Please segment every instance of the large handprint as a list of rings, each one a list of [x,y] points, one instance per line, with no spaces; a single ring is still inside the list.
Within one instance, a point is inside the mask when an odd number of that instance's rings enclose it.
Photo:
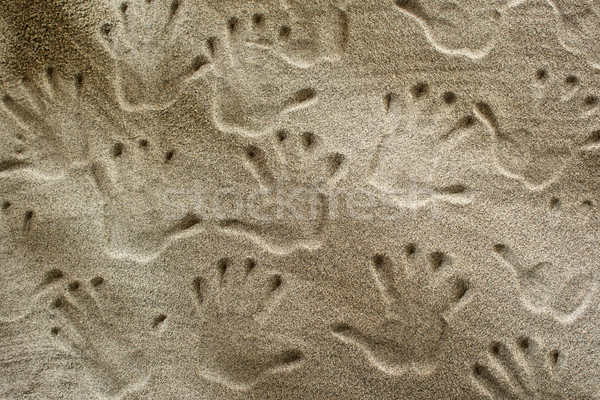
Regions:
[[[395,205],[406,207],[417,207],[438,201],[464,205],[470,201],[469,187],[458,180],[454,181],[442,180],[439,176],[447,176],[448,164],[444,157],[461,152],[461,140],[469,134],[476,121],[463,100],[451,91],[434,93],[427,83],[421,81],[402,94],[389,94],[385,99],[391,124],[389,132],[383,136],[374,154],[369,172],[369,182],[392,200]]]
[[[143,262],[150,260],[160,253],[173,239],[189,233],[193,233],[195,228],[202,226],[202,219],[191,209],[185,210],[180,206],[173,205],[163,194],[164,182],[161,178],[161,169],[172,160],[174,153],[170,151],[163,155],[154,151],[155,143],[143,139],[137,141],[117,138],[111,148],[103,144],[105,150],[96,155],[91,168],[93,180],[105,204],[105,227],[107,231],[108,251],[112,256],[137,260]]]
[[[217,261],[215,268],[210,271],[212,277],[197,276],[192,283],[193,292],[202,324],[202,331],[199,336],[201,342],[199,347],[200,357],[199,374],[206,379],[219,383],[235,390],[249,390],[261,379],[271,374],[292,370],[301,366],[305,356],[301,349],[291,344],[272,337],[258,320],[272,306],[283,283],[281,276],[277,275],[266,276],[260,273],[254,259],[250,258],[235,264],[228,257]]]
[[[218,128],[226,132],[232,132],[243,136],[254,137],[262,135],[271,128],[280,114],[310,105],[316,101],[317,93],[315,89],[303,85],[297,81],[286,78],[276,78],[280,72],[285,70],[280,59],[271,57],[267,52],[270,41],[257,39],[255,43],[248,43],[244,35],[246,31],[251,29],[246,21],[231,20],[229,28],[229,51],[226,50],[223,41],[215,39],[213,43],[216,78],[216,91],[213,106],[213,118]],[[278,82],[278,79],[286,79],[285,83]]]
[[[85,369],[87,383],[92,391],[100,398],[119,399],[128,393],[143,387],[146,383],[150,374],[146,358],[143,352],[130,341],[115,330],[105,314],[97,297],[101,296],[105,285],[104,278],[98,276],[91,279],[88,284],[77,281],[71,281],[52,303],[51,310],[55,325],[51,328],[50,333],[57,345],[79,359]]]

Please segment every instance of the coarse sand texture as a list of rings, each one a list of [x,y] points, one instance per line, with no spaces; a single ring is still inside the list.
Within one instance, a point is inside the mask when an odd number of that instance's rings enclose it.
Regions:
[[[600,400],[600,0],[0,0],[0,400],[75,400]]]

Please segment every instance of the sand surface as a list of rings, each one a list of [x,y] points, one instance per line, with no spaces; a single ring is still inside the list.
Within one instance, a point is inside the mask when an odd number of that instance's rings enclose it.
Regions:
[[[0,2],[0,399],[344,399],[600,399],[600,112],[600,0],[4,0]]]

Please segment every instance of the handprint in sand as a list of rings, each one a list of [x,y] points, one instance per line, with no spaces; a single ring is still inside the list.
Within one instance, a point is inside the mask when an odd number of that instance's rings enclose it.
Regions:
[[[78,73],[73,75],[60,72],[53,67],[47,67],[40,73],[24,76],[16,88],[2,97],[1,102],[2,110],[15,124],[13,131],[19,150],[10,157],[0,162],[0,172],[4,171],[8,172],[27,167],[34,168],[41,172],[59,176],[76,163],[84,163],[87,159],[87,135],[90,131],[90,119],[81,103],[81,94],[84,82],[84,76]]]
[[[461,140],[471,132],[476,120],[465,103],[452,91],[435,92],[426,82],[419,82],[404,93],[399,94],[391,93],[386,96],[385,103],[390,127],[388,132],[382,137],[374,153],[368,173],[369,181],[374,187],[390,198],[395,205],[406,207],[416,207],[439,201],[457,204],[468,204],[471,200],[470,188],[460,180],[440,180],[447,175],[447,164],[443,161],[449,154],[460,151]]]
[[[97,190],[103,204],[107,246],[107,252],[113,257],[130,259],[146,262],[154,258],[174,240],[193,233],[203,226],[201,216],[196,213],[191,205],[186,208],[186,204],[174,204],[165,192],[160,191],[167,186],[162,177],[164,170],[175,157],[174,151],[161,151],[157,142],[151,142],[147,139],[131,140],[123,137],[109,139],[96,145],[99,150],[95,156],[91,168],[91,179]]]
[[[472,370],[473,383],[487,399],[504,400],[522,399],[527,400],[565,400],[573,397],[561,394],[559,383],[554,379],[554,375],[560,363],[562,356],[558,350],[549,350],[528,337],[521,337],[513,342],[507,344],[500,342],[495,342],[491,344],[485,361],[479,361],[474,364]],[[579,396],[575,398],[588,398]]]
[[[377,254],[371,259],[370,270],[381,298],[385,311],[379,324],[373,327],[359,327],[347,322],[339,322],[331,326],[332,333],[343,342],[360,350],[371,364],[387,374],[398,375],[409,373],[420,375],[429,375],[435,370],[440,360],[449,327],[446,319],[447,315],[462,306],[468,299],[467,293],[469,289],[468,281],[452,274],[453,262],[447,254],[440,252],[423,253],[413,244],[408,244],[405,248],[405,253],[401,260],[396,261],[383,254]]]
[[[476,102],[475,113],[488,129],[492,139],[492,149],[495,165],[498,171],[507,177],[521,181],[529,190],[543,190],[556,181],[562,174],[567,162],[580,144],[589,144],[581,138],[589,129],[591,118],[598,110],[600,103],[599,97],[586,89],[576,75],[568,74],[556,76],[541,68],[532,72],[531,83],[524,92],[526,97],[524,104],[513,105],[510,112],[499,113],[492,104],[484,102]],[[498,105],[503,111],[506,106]]]
[[[444,53],[454,55],[460,55],[474,59],[483,58],[494,46],[496,33],[499,27],[503,12],[512,5],[520,2],[520,0],[460,0],[456,1],[440,0],[393,0],[400,11],[416,20],[421,26],[426,36],[436,49]]]
[[[186,37],[187,33],[181,21],[185,5],[179,0],[124,0],[120,5],[118,11],[119,17],[117,23],[107,23],[101,26],[101,42],[115,60],[115,68],[113,81],[118,101],[123,108],[128,111],[157,110],[166,108],[176,101],[187,83],[202,76],[211,67],[210,50],[205,41],[194,46],[195,38]]]
[[[55,297],[51,305],[54,325],[49,333],[56,345],[80,361],[85,369],[86,383],[91,391],[101,398],[120,399],[128,393],[139,389],[145,385],[150,375],[146,357],[134,344],[115,330],[96,297],[103,295],[104,287],[106,283],[102,277],[94,277],[89,282],[71,281],[63,292]]]
[[[573,271],[555,262],[545,261],[527,264],[505,244],[495,244],[493,253],[499,261],[512,270],[518,281],[520,297],[527,308],[536,313],[547,314],[561,322],[566,323],[574,322],[586,309],[597,288],[593,272],[584,268],[579,271]]]
[[[264,274],[257,265],[255,260],[251,257],[237,263],[228,258],[219,259],[206,276],[199,276],[194,279],[191,285],[202,326],[198,345],[200,364],[198,368],[200,376],[233,389],[242,391],[249,390],[265,377],[269,375],[293,370],[301,366],[305,356],[300,348],[279,338],[268,332],[262,321],[270,309],[276,302],[285,284],[281,276],[274,274]]]
[[[250,2],[241,6],[237,4],[239,11],[232,16],[228,1],[212,0],[209,4],[227,20],[223,36],[212,38],[210,42],[216,80],[213,114],[216,125],[222,130],[250,137],[262,136],[272,129],[281,115],[313,105],[319,98],[316,87],[303,83],[306,69],[322,62],[338,60],[345,51],[347,31],[346,15],[341,9],[331,5],[322,5],[317,2],[282,1],[269,8],[259,2]]]
[[[256,181],[258,189],[248,203],[248,212],[246,217],[221,221],[220,226],[226,232],[247,237],[269,251],[279,254],[287,254],[299,249],[317,249],[323,245],[326,225],[330,216],[329,208],[337,183],[345,176],[347,160],[344,154],[326,149],[322,141],[322,137],[310,131],[300,132],[284,129],[275,130],[269,141],[269,151],[252,144],[246,147],[244,157],[246,166]]]

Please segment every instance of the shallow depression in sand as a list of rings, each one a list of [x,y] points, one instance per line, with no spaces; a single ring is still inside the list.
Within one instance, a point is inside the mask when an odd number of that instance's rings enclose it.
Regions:
[[[600,3],[593,0],[91,0],[14,0],[0,5],[0,399],[77,399],[600,399],[599,231],[600,177]]]

